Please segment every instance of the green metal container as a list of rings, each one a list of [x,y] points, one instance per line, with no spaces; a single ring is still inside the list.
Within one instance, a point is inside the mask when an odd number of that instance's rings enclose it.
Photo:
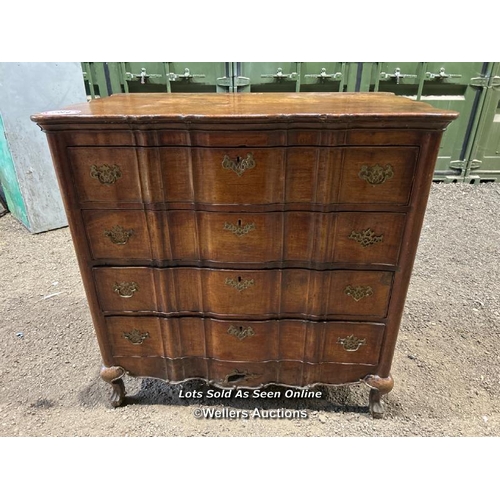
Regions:
[[[500,113],[499,109],[500,63],[474,62],[116,62],[112,63],[82,63],[88,95],[93,98],[121,92],[377,92],[390,92],[413,99],[425,101],[438,108],[459,111],[460,117],[450,125],[443,136],[435,171],[434,180],[442,182],[483,182],[500,180]]]

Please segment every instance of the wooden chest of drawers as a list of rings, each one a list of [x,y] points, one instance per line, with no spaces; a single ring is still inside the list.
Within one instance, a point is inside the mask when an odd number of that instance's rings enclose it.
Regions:
[[[113,385],[112,404],[121,405],[124,397],[123,375],[154,377],[175,383],[197,377],[221,387],[257,387],[272,383],[302,387],[317,384],[367,383],[370,387],[370,410],[375,417],[383,414],[380,396],[393,389],[390,367],[442,131],[457,115],[390,94],[312,94],[149,94],[119,95],[32,117],[47,133],[103,358],[102,378]]]

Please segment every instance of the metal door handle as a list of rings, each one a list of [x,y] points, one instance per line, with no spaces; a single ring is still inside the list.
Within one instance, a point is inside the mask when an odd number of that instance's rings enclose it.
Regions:
[[[189,80],[193,78],[205,78],[205,74],[191,74],[189,68],[185,68],[184,73],[179,74],[171,73],[167,75],[170,81],[175,81],[179,79],[184,80]]]
[[[305,78],[314,78],[322,80],[331,79],[337,80],[342,78],[342,74],[341,72],[337,72],[332,74],[327,74],[326,72],[326,68],[321,68],[321,70],[319,74],[307,74],[306,73]]]
[[[443,66],[438,73],[426,72],[426,79],[429,80],[439,80],[455,78],[462,78],[462,75],[458,74],[446,74],[445,69]]]
[[[401,83],[400,82],[400,79],[407,78],[417,78],[418,76],[419,75],[409,74],[402,74],[400,68],[395,68],[395,72],[392,74],[387,73],[383,72],[380,73],[380,79],[382,80],[386,80],[395,79],[397,84]]]
[[[126,72],[125,74],[125,78],[126,80],[130,80],[139,79],[141,84],[145,84],[150,78],[160,78],[163,76],[160,74],[148,74],[146,70],[146,68],[141,68],[141,73],[139,74],[135,74],[130,72]]]
[[[298,75],[298,73],[294,72],[287,74],[283,73],[283,72],[282,68],[278,68],[276,73],[274,74],[263,74],[262,73],[261,78],[265,78],[281,80],[285,79],[296,80]]]

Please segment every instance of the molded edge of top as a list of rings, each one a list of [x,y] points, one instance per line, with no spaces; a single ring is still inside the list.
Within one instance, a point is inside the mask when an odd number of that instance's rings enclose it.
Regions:
[[[196,123],[277,122],[342,123],[346,124],[370,121],[387,121],[411,124],[418,122],[421,128],[442,128],[458,117],[458,112],[438,109],[427,103],[388,93],[285,93],[195,94],[168,93],[154,94],[120,94],[66,107],[62,109],[34,114],[30,119],[40,125],[85,124],[116,124],[173,123]]]

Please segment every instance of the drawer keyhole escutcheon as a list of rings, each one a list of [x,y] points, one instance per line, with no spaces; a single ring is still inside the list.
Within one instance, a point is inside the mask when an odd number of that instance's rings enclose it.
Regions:
[[[369,286],[354,286],[348,285],[344,290],[345,295],[350,296],[357,302],[366,297],[373,295],[373,289]]]
[[[90,171],[90,176],[98,180],[103,185],[109,186],[115,183],[118,179],[122,177],[121,171],[118,165],[112,165],[104,164],[100,166],[92,165]]]
[[[231,223],[225,222],[223,229],[230,231],[237,236],[240,237],[247,234],[251,231],[255,230],[255,223],[250,223],[243,225],[241,219],[239,219],[236,225]]]
[[[249,373],[248,371],[240,371],[236,369],[235,370],[227,375],[226,376],[223,380],[224,385],[225,384],[234,383],[241,381],[246,381],[254,379],[260,377],[260,375],[256,374]]]
[[[353,352],[358,350],[361,346],[366,345],[366,339],[360,339],[354,336],[355,335],[351,335],[345,338],[338,338],[338,342],[337,343],[342,345],[345,350],[348,351]]]
[[[363,165],[359,173],[359,177],[367,182],[373,186],[382,184],[393,177],[394,173],[391,165],[389,163],[384,167],[377,164],[372,166]]]
[[[113,291],[117,293],[120,297],[125,298],[131,298],[139,289],[137,282],[123,282],[117,283],[116,281],[113,287]]]
[[[237,327],[233,325],[232,325],[228,328],[227,333],[235,337],[239,340],[243,340],[248,337],[255,335],[255,334],[254,330],[250,327],[243,327],[241,326]]]
[[[226,278],[225,283],[227,285],[232,287],[239,292],[240,292],[254,285],[254,279],[242,279],[241,276],[238,276],[237,279],[231,278]]]
[[[369,228],[360,232],[352,231],[349,238],[355,241],[365,248],[370,246],[376,243],[383,242],[383,235],[376,236],[374,231]]]
[[[225,155],[222,161],[222,167],[227,170],[231,170],[241,177],[244,172],[255,167],[256,163],[253,157],[253,153],[248,153],[246,159],[239,156],[236,157],[236,160],[231,160],[229,156]]]
[[[134,232],[132,229],[126,229],[121,226],[117,225],[112,228],[112,229],[104,231],[104,235],[108,237],[113,244],[122,245],[126,244]]]
[[[126,339],[135,345],[141,345],[148,337],[149,339],[149,332],[142,332],[142,333],[138,330],[134,328],[129,332],[123,332],[122,337]]]

